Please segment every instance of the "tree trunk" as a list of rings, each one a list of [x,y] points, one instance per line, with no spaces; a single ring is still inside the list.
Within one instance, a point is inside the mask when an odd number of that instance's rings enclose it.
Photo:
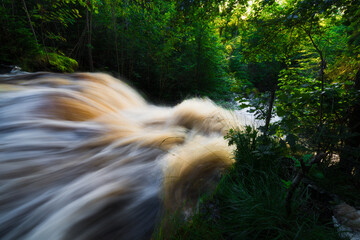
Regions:
[[[45,52],[47,63],[49,65],[50,65],[50,61],[46,45],[45,46],[44,31],[44,26],[43,28],[44,21],[42,20],[40,25],[41,35],[40,33],[41,39],[41,43],[42,41],[43,48]]]
[[[117,68],[118,74],[120,74],[120,66],[119,61],[118,46],[117,33],[116,28],[116,24],[115,7],[115,2],[112,2],[111,6],[112,10],[112,17],[113,25],[114,37],[115,45],[115,49]]]
[[[23,5],[24,9],[25,13],[26,11],[26,16],[27,16],[30,27],[34,36],[35,42],[38,43],[37,37],[31,21],[31,19],[28,11],[27,8],[25,1],[26,0],[22,0]]]
[[[269,103],[269,107],[267,113],[264,129],[264,134],[266,135],[268,131],[269,127],[272,114],[272,111],[275,98],[275,94],[276,90],[275,89],[271,91],[271,93]]]
[[[320,114],[319,124],[319,128],[321,129],[323,122],[323,98],[325,74],[326,64],[327,66],[326,61],[321,50],[320,49],[314,41],[311,35],[311,28],[307,33],[312,44],[318,53],[321,60],[320,66],[319,77],[319,78],[321,82],[321,88],[320,103],[319,116]]]
[[[94,70],[92,54],[91,35],[91,31],[92,15],[92,10],[90,13],[88,9],[87,8],[86,16],[86,20],[88,35],[88,43],[87,45],[88,49],[88,53],[89,69],[92,73]]]
[[[358,98],[352,107],[350,113],[348,125],[350,132],[353,135],[345,140],[345,144],[340,156],[340,167],[342,171],[348,174],[355,174],[360,177],[360,161],[359,157],[360,145],[360,99]],[[355,90],[360,91],[360,69],[358,69],[355,79],[355,84],[354,86]]]
[[[202,52],[201,51],[202,46],[201,45],[202,37],[201,33],[196,37],[197,47],[196,61],[195,76],[193,84],[195,90],[198,90],[199,86],[200,71],[201,55]]]
[[[126,50],[124,46],[125,46],[125,32],[128,28],[128,21],[126,17],[125,18],[123,21],[123,24],[121,40],[121,73],[125,76],[131,77],[130,76],[131,72],[128,72],[127,76],[125,73],[125,58],[127,55],[125,51]],[[123,0],[123,11],[125,12],[127,11],[128,1],[129,0],[125,0],[124,2]],[[130,64],[128,62],[128,70]],[[126,61],[129,62],[131,61]]]
[[[321,59],[319,75],[319,79],[321,83],[320,103],[319,110],[319,123],[318,127],[319,137],[320,135],[318,142],[317,151],[318,153],[322,151],[323,151],[322,147],[322,141],[323,121],[323,111],[324,91],[325,71],[327,64],[322,51],[312,38],[311,31],[312,25],[308,31],[305,30],[312,44],[319,55],[320,59]]]

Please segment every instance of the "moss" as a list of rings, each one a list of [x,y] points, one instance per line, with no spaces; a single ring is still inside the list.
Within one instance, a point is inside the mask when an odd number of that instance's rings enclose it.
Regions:
[[[78,68],[78,64],[76,60],[73,59],[66,56],[62,53],[51,52],[46,54],[45,52],[40,52],[42,53],[38,55],[38,61],[40,64],[38,65],[44,66],[50,70],[52,71],[59,72],[73,72]]]

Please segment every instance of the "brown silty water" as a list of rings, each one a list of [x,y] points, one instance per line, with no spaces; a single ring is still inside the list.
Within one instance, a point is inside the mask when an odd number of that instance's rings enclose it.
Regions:
[[[64,240],[119,239],[149,239],[155,226],[164,211],[174,211],[187,204],[189,210],[196,203],[199,195],[214,185],[219,174],[233,163],[232,149],[223,138],[229,128],[240,128],[238,116],[217,106],[208,99],[189,99],[173,107],[154,106],[146,102],[138,93],[123,82],[106,74],[84,73],[71,74],[35,73],[0,78],[0,239]]]

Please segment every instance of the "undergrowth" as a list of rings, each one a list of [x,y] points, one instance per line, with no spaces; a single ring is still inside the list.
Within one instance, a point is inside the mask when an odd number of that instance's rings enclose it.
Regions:
[[[340,239],[331,222],[331,218],[325,219],[320,219],[317,209],[312,203],[309,189],[304,183],[295,192],[291,205],[292,210],[290,215],[287,215],[285,207],[286,196],[289,186],[285,184],[291,181],[295,173],[294,163],[291,159],[285,143],[280,140],[261,135],[256,131],[249,128],[243,133],[231,131],[227,137],[229,144],[235,144],[237,148],[235,154],[236,162],[232,168],[223,176],[214,193],[203,197],[195,214],[190,219],[184,220],[180,214],[167,214],[161,225],[155,232],[153,239],[254,239],[297,239],[301,240]]]

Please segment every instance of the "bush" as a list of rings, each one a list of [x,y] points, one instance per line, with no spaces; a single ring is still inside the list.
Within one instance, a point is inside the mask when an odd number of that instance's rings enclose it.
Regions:
[[[237,148],[235,154],[236,162],[230,171],[225,174],[216,189],[215,193],[209,196],[204,196],[196,214],[189,221],[182,221],[174,216],[167,217],[173,225],[169,228],[174,232],[165,239],[303,239],[340,239],[335,230],[330,223],[331,219],[324,223],[319,221],[319,213],[309,205],[310,198],[307,187],[303,186],[295,192],[292,204],[293,213],[287,216],[285,206],[285,200],[288,189],[284,182],[290,181],[293,176],[290,170],[293,165],[292,160],[287,157],[288,151],[285,143],[278,139],[262,135],[248,127],[244,133],[231,131],[227,137],[229,144],[235,144]],[[158,234],[154,239],[162,239],[164,235]]]

